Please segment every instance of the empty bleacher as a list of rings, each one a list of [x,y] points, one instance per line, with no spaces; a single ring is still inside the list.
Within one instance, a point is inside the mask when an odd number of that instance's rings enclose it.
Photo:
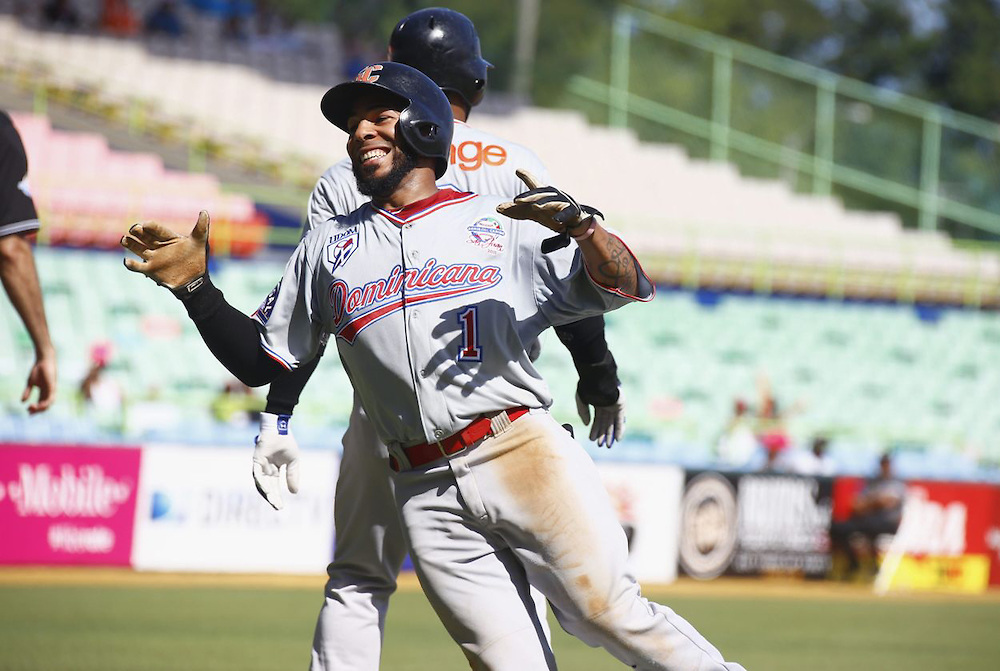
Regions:
[[[248,255],[260,250],[266,239],[267,218],[257,211],[252,200],[245,195],[223,193],[218,179],[212,175],[166,170],[160,157],[154,154],[117,152],[110,149],[104,137],[93,133],[71,133],[54,130],[45,116],[13,114],[12,118],[22,137],[29,161],[29,180],[33,198],[43,223],[40,239],[48,244],[116,248],[126,223],[153,219],[177,230],[188,230],[201,209],[209,210],[213,217],[213,239],[225,254]]]
[[[602,456],[618,459],[673,461],[694,465],[710,463],[736,398],[753,403],[758,376],[766,375],[783,409],[793,444],[801,446],[818,433],[833,437],[834,454],[846,470],[866,471],[872,455],[889,446],[912,447],[916,471],[932,462],[937,476],[972,477],[978,464],[1000,462],[995,436],[1000,432],[1000,410],[993,401],[1000,392],[1000,371],[989,363],[1000,355],[1000,314],[985,311],[669,290],[661,289],[651,304],[626,307],[607,316],[608,336],[629,401],[628,440]],[[211,420],[210,402],[231,377],[209,354],[177,301],[169,293],[121,266],[121,253],[38,248],[37,255],[52,333],[61,358],[60,401],[46,417],[46,425],[22,417],[16,402],[32,355],[30,341],[8,302],[0,303],[0,395],[6,402],[1,439],[35,434],[86,439],[228,442],[252,439],[252,428],[241,433]],[[349,384],[336,356],[327,356],[306,390],[296,414],[295,430],[305,444],[327,446],[337,441],[348,417],[352,398]],[[91,345],[110,342],[113,353],[109,373],[126,392],[127,404],[120,435],[94,424],[72,399],[88,365]],[[220,261],[212,274],[232,304],[251,313],[281,275],[281,261]],[[538,366],[552,387],[557,418],[577,424],[572,398],[577,378],[567,354],[552,334],[547,332]]]
[[[632,131],[589,126],[578,112],[523,109],[505,115],[474,114],[472,121],[478,127],[529,146],[546,162],[556,183],[604,211],[615,226],[625,232],[659,280],[670,284],[949,303],[973,306],[1000,304],[1000,262],[994,253],[958,249],[940,232],[904,230],[896,214],[848,211],[834,198],[800,195],[778,182],[742,177],[728,164],[692,159],[675,146],[640,143]],[[308,186],[325,167],[343,156],[344,135],[324,120],[317,107],[327,85],[278,82],[260,74],[249,64],[166,57],[141,48],[131,41],[93,35],[65,35],[29,29],[11,17],[0,15],[0,39],[13,47],[4,53],[0,70],[40,73],[50,81],[70,80],[64,85],[85,87],[91,97],[118,106],[129,119],[171,127],[192,143],[214,143],[233,156],[245,155],[250,163],[275,165]]]

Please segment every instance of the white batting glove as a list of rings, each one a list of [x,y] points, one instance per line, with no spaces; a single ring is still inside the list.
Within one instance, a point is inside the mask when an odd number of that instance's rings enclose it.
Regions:
[[[621,441],[624,435],[626,421],[624,391],[619,386],[619,395],[616,402],[607,406],[594,406],[594,418],[589,438],[600,446],[611,448],[615,441]],[[584,425],[590,424],[590,405],[583,401],[577,393],[576,402],[578,413]]]
[[[299,485],[299,461],[300,451],[296,441],[289,428],[290,416],[263,412],[260,421],[260,432],[256,439],[252,462],[253,477],[257,490],[266,501],[276,510],[282,510],[281,484],[284,479],[290,493],[297,494]]]

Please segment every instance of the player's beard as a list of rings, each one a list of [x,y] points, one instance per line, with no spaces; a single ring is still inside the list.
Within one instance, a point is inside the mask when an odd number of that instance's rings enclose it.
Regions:
[[[404,177],[417,166],[417,156],[404,148],[400,148],[400,152],[394,152],[390,171],[382,177],[376,177],[372,174],[365,174],[362,166],[352,165],[359,192],[375,201],[388,199],[395,191]]]

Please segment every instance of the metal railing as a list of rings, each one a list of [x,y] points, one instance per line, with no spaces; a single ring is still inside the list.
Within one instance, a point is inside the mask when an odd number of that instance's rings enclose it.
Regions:
[[[992,238],[1000,234],[1000,125],[938,106],[894,91],[873,86],[696,29],[635,8],[620,7],[613,21],[609,83],[577,75],[570,80],[569,92],[606,110],[606,121],[612,126],[633,128],[648,139],[665,139],[685,143],[693,154],[752,167],[752,173],[791,180],[798,189],[824,195],[836,193],[850,205],[872,209],[895,209],[923,230],[943,229],[960,237]]]

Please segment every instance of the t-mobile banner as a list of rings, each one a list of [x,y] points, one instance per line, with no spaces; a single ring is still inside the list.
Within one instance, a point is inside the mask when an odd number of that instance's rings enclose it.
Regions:
[[[133,565],[139,570],[180,571],[322,573],[333,556],[333,501],[338,462],[334,452],[304,451],[301,456],[299,494],[292,495],[283,490],[284,509],[276,512],[256,491],[252,477],[251,449],[163,446],[144,447]]]
[[[675,466],[651,465],[633,465],[598,462],[598,469],[626,535],[629,549],[629,568],[638,580],[645,582],[669,583],[676,579],[679,530],[679,509],[684,479],[684,470]]]
[[[141,452],[135,447],[90,447],[0,444],[0,527],[4,530],[0,545],[0,564],[53,564],[128,565],[131,557],[135,507]]]

